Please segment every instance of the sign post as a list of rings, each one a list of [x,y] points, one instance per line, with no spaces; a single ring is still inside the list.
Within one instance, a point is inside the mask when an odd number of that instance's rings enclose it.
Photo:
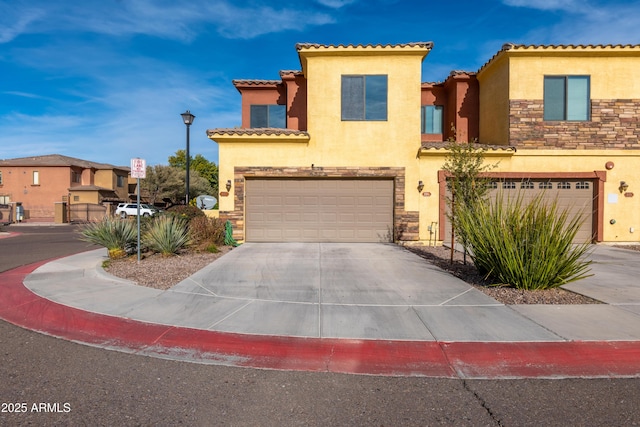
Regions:
[[[141,258],[140,239],[140,178],[146,178],[146,160],[139,158],[131,158],[131,178],[137,178],[137,243],[137,261],[139,264]]]

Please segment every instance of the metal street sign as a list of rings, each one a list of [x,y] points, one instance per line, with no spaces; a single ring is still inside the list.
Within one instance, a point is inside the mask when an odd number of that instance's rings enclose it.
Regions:
[[[139,158],[131,158],[131,178],[146,178],[146,160]]]

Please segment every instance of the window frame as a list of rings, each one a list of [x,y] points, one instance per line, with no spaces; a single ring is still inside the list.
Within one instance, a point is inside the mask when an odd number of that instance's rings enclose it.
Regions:
[[[250,115],[249,122],[249,127],[253,129],[260,128],[271,128],[286,129],[287,123],[286,105],[280,104],[251,104],[249,110]],[[265,109],[266,115],[266,126],[262,126],[254,125],[254,118],[257,122],[257,112],[253,111],[257,109]],[[276,118],[280,114],[282,114],[282,117],[278,117],[277,121],[284,120],[283,126],[278,126],[272,125],[272,118]],[[277,123],[278,125],[281,123]]]
[[[590,95],[591,79],[591,75],[545,75],[543,79],[543,121],[591,121],[591,100]],[[585,81],[584,88],[580,87],[579,81]]]
[[[388,108],[389,80],[387,74],[346,74],[341,76],[341,121],[388,121]]]
[[[32,173],[32,185],[35,186],[39,186],[40,184],[40,179],[39,170],[33,170]]]
[[[444,124],[444,106],[440,105],[421,105],[421,134],[434,135],[443,134]],[[439,115],[439,119],[435,117],[436,113],[440,114]],[[430,129],[426,129],[430,123],[431,124]],[[436,129],[436,123],[439,127],[439,129]],[[437,133],[436,130],[440,130]]]

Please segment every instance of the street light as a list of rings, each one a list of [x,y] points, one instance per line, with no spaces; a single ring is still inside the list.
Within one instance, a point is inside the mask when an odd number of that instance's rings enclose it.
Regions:
[[[186,205],[188,205],[190,200],[189,193],[189,183],[190,185],[189,178],[190,161],[189,142],[190,136],[189,129],[190,131],[190,126],[193,122],[195,118],[193,114],[192,115],[188,109],[186,112],[181,114],[183,121],[186,126]]]

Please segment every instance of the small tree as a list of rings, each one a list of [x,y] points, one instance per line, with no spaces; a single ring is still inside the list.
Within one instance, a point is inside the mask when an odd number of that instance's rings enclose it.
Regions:
[[[157,165],[152,167],[148,165],[146,173],[146,179],[141,180],[141,186],[152,204],[159,200],[168,199],[175,203],[185,198],[185,171],[175,167],[162,165]],[[212,192],[212,188],[208,181],[201,176],[197,171],[191,171],[190,176],[190,193],[206,194]]]
[[[191,172],[195,171],[208,182],[211,187],[211,195],[217,196],[219,190],[218,181],[218,168],[216,164],[208,160],[200,154],[198,154],[194,157],[190,156],[189,162]],[[178,150],[174,155],[169,157],[168,160],[169,165],[182,170],[186,170],[186,150]]]
[[[466,253],[468,241],[463,229],[457,226],[456,215],[462,209],[472,210],[475,203],[486,198],[489,187],[490,180],[482,175],[489,170],[495,168],[498,164],[488,165],[484,164],[484,155],[487,149],[478,143],[457,142],[454,138],[450,138],[447,147],[449,153],[445,159],[443,170],[448,173],[447,187],[451,195],[446,199],[449,210],[448,217],[452,226],[451,237],[451,262],[453,262],[453,257],[455,241],[455,236],[458,235]]]

